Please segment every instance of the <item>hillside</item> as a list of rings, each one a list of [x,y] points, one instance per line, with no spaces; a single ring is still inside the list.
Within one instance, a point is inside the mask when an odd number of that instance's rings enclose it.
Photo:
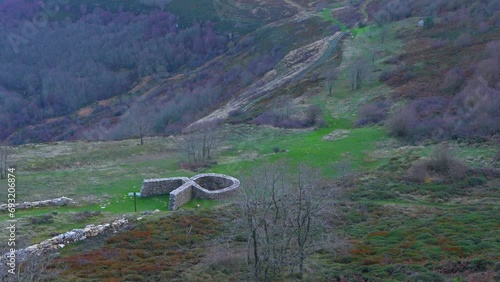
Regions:
[[[16,202],[53,199],[64,196],[75,200],[78,204],[15,210],[17,250],[86,226],[110,223],[122,218],[128,221],[124,226],[19,262],[19,277],[9,276],[4,265],[0,265],[0,278],[9,281],[192,281],[496,281],[500,279],[499,207],[500,167],[500,7],[497,1],[318,1],[308,0],[232,1],[218,0],[196,1],[79,1],[71,1],[51,19],[53,26],[39,35],[87,37],[86,28],[104,31],[88,44],[107,41],[108,55],[95,52],[94,64],[115,54],[120,65],[124,62],[124,49],[112,49],[118,37],[138,50],[147,49],[154,61],[142,61],[144,52],[131,59],[130,65],[97,70],[131,74],[130,80],[115,92],[79,99],[71,108],[36,105],[21,107],[30,120],[7,126],[1,123],[3,142],[18,145],[0,146],[0,164],[5,168],[15,168]],[[242,182],[238,196],[220,200],[195,199],[175,211],[169,211],[169,195],[132,198],[129,193],[139,192],[144,179],[193,176],[200,173],[216,173],[234,176]],[[0,106],[4,107],[0,118],[17,120],[18,111],[5,111],[13,101],[29,101],[39,90],[27,75],[15,88],[5,85],[6,70],[0,76]],[[49,58],[36,63],[82,81],[92,66],[75,73],[82,66],[76,59],[51,63]],[[186,58],[170,69],[171,61],[156,61],[166,46],[175,46],[178,37],[185,41]],[[18,8],[19,1],[0,0],[0,14],[18,16],[5,8],[16,7],[29,14],[37,10],[28,4]],[[28,67],[15,59],[28,60],[30,51],[43,47],[26,44],[23,56],[9,59],[9,66]],[[7,202],[10,180],[0,181],[0,204]],[[0,231],[9,227],[9,211],[0,211]],[[0,232],[0,250],[6,254],[9,232]],[[59,52],[74,58],[86,53],[63,50]],[[65,26],[55,24],[68,16],[72,21]],[[145,33],[140,24],[145,20],[151,24]],[[55,86],[77,87],[60,81]],[[141,63],[148,69],[145,73],[138,72]],[[142,43],[134,43],[133,35],[140,36]],[[198,37],[201,49],[194,47]],[[121,21],[118,29],[112,22]]]
[[[136,133],[126,130],[137,116],[136,112],[147,108],[148,135],[161,135],[175,133],[200,116],[240,93],[241,89],[256,87],[251,83],[260,79],[291,51],[321,39],[329,33],[321,19],[314,14],[305,14],[295,6],[282,1],[275,1],[253,5],[212,1],[200,5],[168,0],[162,10],[139,3],[136,9],[131,2],[129,8],[72,3],[60,8],[49,17],[49,23],[35,27],[34,35],[24,34],[26,24],[17,13],[9,13],[9,4],[26,11],[25,18],[33,18],[35,12],[44,13],[42,8],[32,3],[6,1],[1,10],[6,20],[4,37],[8,39],[2,47],[2,63],[10,69],[0,73],[1,88],[2,128],[0,138],[11,144],[85,139],[92,140],[107,140],[129,138]],[[300,40],[285,36],[292,31]],[[84,42],[78,46],[72,46],[73,42]],[[64,53],[53,52],[54,48]],[[37,58],[31,54],[41,54]]]

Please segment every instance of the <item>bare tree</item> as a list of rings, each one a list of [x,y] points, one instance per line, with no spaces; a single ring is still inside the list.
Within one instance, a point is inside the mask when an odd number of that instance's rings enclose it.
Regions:
[[[130,125],[134,135],[140,138],[140,145],[144,145],[144,137],[151,133],[152,125],[152,112],[155,110],[149,106],[144,104],[140,104],[131,108],[128,116]]]
[[[304,271],[304,261],[307,255],[307,251],[309,247],[313,242],[312,237],[316,227],[314,223],[318,223],[317,217],[324,207],[329,198],[324,196],[329,195],[323,191],[319,184],[320,172],[308,166],[300,166],[296,175],[296,183],[292,186],[294,192],[291,196],[292,200],[292,207],[290,214],[290,219],[294,236],[297,244],[296,256],[299,269],[299,277],[303,279]]]
[[[375,61],[377,57],[378,50],[375,48],[370,48],[371,62],[373,68],[375,65]]]
[[[268,280],[270,275],[274,276],[288,269],[292,275],[298,267],[299,277],[304,276],[304,262],[308,255],[315,238],[320,237],[318,230],[326,227],[321,220],[321,213],[326,210],[327,203],[332,200],[331,194],[332,190],[319,184],[320,175],[318,171],[307,166],[299,166],[299,168],[293,168],[282,162],[265,164],[243,180],[243,192],[239,202],[240,206],[242,223],[244,230],[248,235],[248,261],[253,263],[253,275],[255,281]]]
[[[338,173],[339,179],[345,185],[349,175],[352,171],[352,163],[351,159],[348,157],[340,161],[336,162],[332,164],[332,169],[336,172]]]
[[[379,11],[374,17],[375,21],[376,21],[379,27],[379,31],[381,43],[384,43],[386,35],[387,35],[387,25],[390,21],[391,16],[387,11],[383,10]]]
[[[8,266],[0,263],[0,281],[12,282],[17,281],[28,281],[32,282],[37,281],[53,281],[67,267],[55,259],[59,256],[56,251],[45,251],[43,252],[37,252],[29,254],[21,259],[17,258],[17,265],[15,270],[13,273],[9,272]]]
[[[0,144],[0,179],[4,179],[7,178],[7,175],[9,163],[8,164],[9,157],[12,153],[12,149],[7,146],[1,146]]]
[[[326,80],[326,84],[328,91],[328,96],[332,96],[333,94],[333,89],[335,85],[335,83],[338,78],[338,72],[336,68],[329,70],[327,73]]]
[[[189,163],[207,164],[212,160],[215,149],[220,145],[224,138],[224,135],[222,131],[217,129],[219,122],[218,120],[204,122],[198,123],[192,126],[187,130],[182,142],[182,146]]]
[[[371,66],[369,62],[364,58],[357,58],[352,64],[350,68],[350,79],[351,89],[354,90],[362,88],[362,86],[364,82],[368,77],[371,72]]]
[[[253,261],[253,273],[255,281],[259,281],[263,274],[266,281],[270,269],[275,273],[279,273],[283,264],[286,260],[285,257],[290,240],[288,229],[289,225],[287,221],[282,219],[287,213],[287,208],[282,200],[285,196],[286,187],[285,178],[286,172],[284,167],[276,164],[267,164],[255,171],[244,180],[246,186],[240,202],[244,229],[248,232],[248,257],[249,261]],[[279,225],[280,233],[275,232]]]

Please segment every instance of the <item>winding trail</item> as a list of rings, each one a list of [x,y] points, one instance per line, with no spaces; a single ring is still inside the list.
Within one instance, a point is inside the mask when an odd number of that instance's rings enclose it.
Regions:
[[[285,70],[280,74],[276,69],[267,73],[265,76],[246,88],[246,90],[233,98],[227,103],[213,112],[192,124],[190,126],[200,123],[214,120],[227,118],[232,111],[239,110],[246,111],[258,102],[272,94],[275,90],[299,78],[303,77],[315,67],[323,62],[331,55],[337,44],[342,37],[344,33],[338,32],[335,34],[319,40],[313,43],[294,50],[289,53],[285,57],[278,65],[285,65]],[[313,55],[309,57],[301,57],[301,54],[313,51]],[[288,60],[292,62],[285,62]],[[295,61],[300,60],[300,62]]]
[[[289,0],[284,0],[284,1],[292,6],[293,6],[299,10],[300,11],[306,12],[307,11],[304,7],[297,3],[293,1]]]
[[[345,33],[340,33],[332,38],[327,49],[320,58],[311,64],[307,66],[291,78],[276,84],[282,85],[292,80],[299,80],[303,78],[312,70],[327,60],[331,55],[337,46],[339,41]],[[266,98],[271,94],[272,94],[272,90],[276,90],[277,87],[273,87],[272,89],[267,89],[266,93],[260,93],[264,94],[254,100],[249,102],[243,107],[242,106],[242,111],[246,111],[254,105]]]
[[[340,39],[344,36],[345,32],[338,32],[333,35],[326,37],[315,42],[309,45],[317,44],[321,45],[317,53],[313,55],[313,58],[307,58],[291,71],[286,72],[281,74],[269,75],[270,72],[250,86],[246,87],[245,91],[230,99],[227,103],[206,116],[192,123],[188,128],[196,124],[221,119],[226,119],[232,111],[237,110],[246,111],[259,102],[268,97],[277,89],[292,81],[300,79],[304,77],[312,70],[324,62],[330,57],[337,46]],[[272,22],[261,27],[253,32],[256,32],[286,24],[292,22],[298,22],[320,15],[315,11],[311,11],[291,0],[284,0],[289,4],[298,9],[298,13],[291,17]],[[333,11],[345,9],[347,7],[343,6],[335,9]],[[291,52],[293,52],[308,47],[304,46]]]

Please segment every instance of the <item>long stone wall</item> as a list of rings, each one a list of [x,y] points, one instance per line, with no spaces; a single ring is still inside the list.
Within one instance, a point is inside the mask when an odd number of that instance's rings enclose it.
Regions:
[[[175,178],[152,179],[143,180],[143,184],[141,190],[141,196],[147,197],[157,195],[163,195],[168,194],[186,183],[190,181],[190,179],[185,177],[173,177]]]
[[[191,178],[182,177],[144,180],[141,192],[141,196],[149,196],[170,194],[169,210],[175,210],[192,199],[194,198],[205,199],[221,199],[232,196],[236,193],[240,185],[239,179],[234,178],[226,175],[209,173],[197,175]]]
[[[68,244],[84,240],[89,237],[93,237],[110,230],[116,230],[129,222],[126,218],[121,218],[109,223],[101,225],[88,225],[82,229],[74,229],[63,234],[58,235],[52,238],[45,240],[38,244],[32,245],[23,249],[15,250],[14,255],[11,253],[5,253],[0,258],[0,264],[4,264],[9,262],[11,257],[15,257],[17,262],[22,262],[29,256],[34,254],[39,255],[48,250],[56,250],[64,247]]]
[[[65,197],[59,197],[61,198],[32,202],[28,202],[16,203],[15,206],[16,209],[26,209],[39,207],[52,206],[58,206],[73,205],[77,204],[73,199]],[[9,204],[0,204],[0,211],[6,210],[9,208]]]

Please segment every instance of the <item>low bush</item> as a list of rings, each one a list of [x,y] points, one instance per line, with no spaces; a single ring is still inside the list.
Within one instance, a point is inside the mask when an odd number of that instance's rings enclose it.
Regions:
[[[438,49],[449,45],[449,42],[446,40],[438,39],[436,39],[432,41],[431,45],[433,49]]]
[[[388,110],[390,105],[388,102],[384,101],[373,102],[362,107],[359,112],[359,118],[356,123],[359,126],[370,124],[375,124],[379,123],[385,119],[386,119]]]
[[[428,159],[415,161],[408,171],[408,175],[411,180],[419,182],[424,182],[432,175],[436,175],[451,180],[458,180],[462,179],[466,176],[469,169],[464,163],[454,157],[451,153],[449,148],[445,146],[437,146]]]
[[[472,45],[472,38],[470,34],[466,33],[464,33],[455,40],[454,45],[455,47],[460,48],[466,47]]]
[[[427,162],[420,160],[418,161],[417,161],[409,168],[408,173],[409,178],[413,181],[424,183],[429,177],[429,174],[427,166]]]
[[[444,79],[442,87],[443,89],[444,90],[452,94],[459,90],[463,83],[465,78],[463,70],[459,67],[454,67],[447,72]]]
[[[84,211],[82,212],[78,212],[73,215],[73,220],[77,222],[80,222],[85,221],[93,217],[96,217],[101,215],[103,214],[99,211],[92,212],[88,211]]]
[[[30,222],[35,225],[42,224],[49,224],[53,222],[53,215],[51,214],[46,214],[44,215],[32,217],[29,218]]]
[[[424,23],[423,27],[426,29],[431,29],[434,25],[434,18],[429,16],[424,19]]]
[[[383,71],[382,71],[379,77],[379,81],[381,82],[385,82],[392,78],[394,74],[392,70],[385,70]]]
[[[196,162],[190,161],[192,162],[181,162],[180,164],[180,168],[187,170],[194,171],[196,172],[197,171],[211,167],[213,165],[217,164],[217,162],[215,161],[200,162]]]
[[[416,122],[416,117],[415,109],[410,106],[405,106],[392,114],[386,122],[386,126],[390,134],[396,137],[407,139],[411,137],[415,128]]]
[[[300,113],[296,108],[289,105],[285,105],[285,106],[278,108],[265,112],[253,119],[253,123],[257,124],[266,125],[270,125],[275,127],[286,128],[305,128],[314,127],[321,128],[327,125],[326,121],[322,118],[322,109],[315,105],[310,106],[304,110]]]
[[[383,71],[380,76],[379,79],[381,82],[385,82],[389,85],[394,86],[400,86],[405,84],[416,77],[416,75],[414,71],[411,66],[401,65],[395,69],[391,71]]]

